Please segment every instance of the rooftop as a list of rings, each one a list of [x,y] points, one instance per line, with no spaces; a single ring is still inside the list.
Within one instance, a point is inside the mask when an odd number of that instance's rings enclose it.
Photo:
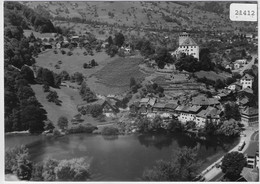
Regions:
[[[248,74],[245,74],[241,79],[241,80],[245,80],[245,79],[249,80],[253,80],[254,78],[254,77]]]
[[[188,37],[179,45],[182,46],[198,46],[198,45],[192,38]]]

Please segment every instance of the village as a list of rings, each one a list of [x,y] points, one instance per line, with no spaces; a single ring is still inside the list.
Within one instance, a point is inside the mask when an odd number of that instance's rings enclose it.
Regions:
[[[53,145],[57,145],[57,151],[43,153],[44,157],[33,156],[33,161],[38,162],[43,158],[51,156],[58,158],[58,153],[63,153],[62,158],[68,158],[89,155],[98,158],[94,163],[94,181],[115,180],[139,180],[142,174],[144,181],[157,180],[149,173],[153,169],[151,163],[159,158],[167,160],[169,155],[177,155],[177,150],[188,151],[195,151],[203,161],[203,165],[188,179],[194,181],[227,181],[234,179],[226,174],[222,168],[224,158],[230,153],[241,154],[245,159],[245,164],[241,166],[241,172],[236,175],[235,181],[256,181],[256,174],[259,170],[259,113],[258,90],[258,43],[257,26],[253,23],[248,23],[248,28],[242,28],[240,24],[226,23],[225,12],[219,5],[215,5],[221,13],[203,10],[203,8],[211,10],[210,5],[178,3],[172,4],[172,9],[168,9],[164,3],[141,3],[142,7],[140,11],[137,4],[129,2],[132,7],[118,11],[110,8],[118,5],[113,2],[107,4],[108,8],[100,9],[99,5],[84,4],[89,11],[78,10],[78,3],[68,3],[69,9],[61,3],[45,3],[41,5],[27,3],[19,4],[6,3],[8,21],[5,30],[5,96],[7,104],[5,108],[5,133],[11,146],[26,142],[30,145],[35,139],[44,150],[52,149]],[[34,14],[32,9],[28,8],[33,6],[46,16],[50,16],[50,21],[39,16],[31,25],[18,28],[12,18],[15,6],[22,9],[24,18],[33,19]],[[126,171],[140,166],[131,159],[135,156],[144,161],[139,169],[133,176]],[[126,155],[125,159],[118,155],[104,160],[104,153],[112,154],[112,148],[119,149],[118,154]],[[81,17],[62,17],[70,11],[76,11]],[[136,21],[136,12],[144,14],[143,22],[147,19],[147,23]],[[201,12],[195,21],[190,21],[195,12]],[[199,23],[206,18],[207,13],[213,16],[206,19],[211,23]],[[175,177],[168,180],[186,181],[186,179]],[[147,162],[143,157],[148,153],[152,155]],[[117,172],[120,167],[126,167],[118,176]],[[26,135],[35,136],[31,140],[26,139]],[[216,28],[226,24],[228,28]],[[14,173],[11,166],[7,172]],[[85,18],[94,15],[93,20]],[[171,153],[172,146],[177,149]],[[160,17],[165,23],[160,24]],[[111,165],[113,172],[108,172]],[[196,22],[201,24],[196,28]],[[148,173],[147,167],[152,168]],[[122,13],[123,18],[119,18]],[[118,161],[113,157],[118,157]]]

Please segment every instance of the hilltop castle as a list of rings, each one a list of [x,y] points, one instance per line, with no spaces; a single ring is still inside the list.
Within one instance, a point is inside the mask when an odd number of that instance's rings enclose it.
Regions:
[[[199,59],[199,47],[197,43],[191,38],[189,33],[184,32],[179,35],[179,47],[171,54],[173,55],[177,55],[177,56],[181,53],[185,53],[186,55],[190,55],[195,56],[193,57]]]

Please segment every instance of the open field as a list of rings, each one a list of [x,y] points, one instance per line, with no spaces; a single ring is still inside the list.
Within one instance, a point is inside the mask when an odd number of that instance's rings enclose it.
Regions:
[[[145,74],[143,74],[140,70],[139,72],[139,68],[138,64],[143,60],[140,58],[118,58],[110,62],[104,67],[100,70],[94,74],[95,79],[91,79],[95,81],[95,82],[100,84],[105,85],[105,88],[115,88],[115,92],[118,92],[119,89],[121,92],[126,90],[129,89],[130,77],[134,77],[137,82],[142,82],[140,81],[144,80]]]
[[[231,77],[231,74],[225,73],[220,73],[218,74],[212,71],[198,71],[200,72],[195,72],[195,75],[199,78],[207,77],[205,78],[215,81],[219,79],[223,81],[224,80],[228,78],[229,77]]]
[[[77,72],[83,73],[83,75],[87,77],[93,74],[97,71],[104,67],[108,62],[112,60],[105,52],[94,53],[93,57],[89,55],[85,56],[83,54],[85,51],[85,49],[76,48],[72,51],[73,55],[69,56],[67,56],[67,54],[62,55],[60,51],[58,48],[58,52],[56,55],[53,51],[53,49],[50,49],[50,50],[39,55],[36,59],[36,65],[42,67],[47,68],[55,72],[55,73],[59,73],[64,70],[65,70],[70,74]],[[84,69],[83,66],[84,63],[88,63],[91,59],[95,59],[95,61],[100,65],[90,69]],[[59,64],[60,68],[61,69],[56,69],[55,66],[59,62],[57,61],[62,61],[62,64]],[[70,50],[68,49],[62,49],[67,52]]]
[[[43,107],[47,112],[47,114],[48,118],[54,123],[55,127],[60,116],[64,116],[68,118],[69,122],[69,127],[73,126],[72,125],[70,121],[73,117],[74,115],[78,114],[77,107],[78,104],[80,104],[84,103],[81,98],[78,91],[70,88],[64,87],[59,88],[61,89],[56,89],[52,88],[50,89],[57,92],[60,100],[62,101],[61,106],[56,105],[55,103],[49,102],[48,102],[46,98],[47,94],[43,92],[42,85],[33,85],[31,86],[35,93],[35,95],[38,100],[43,106]],[[97,125],[109,123],[109,119],[107,118],[106,117],[107,122],[100,122],[97,120],[91,117],[91,116],[86,115],[81,118],[85,120],[80,124],[83,124],[90,123],[94,125]]]

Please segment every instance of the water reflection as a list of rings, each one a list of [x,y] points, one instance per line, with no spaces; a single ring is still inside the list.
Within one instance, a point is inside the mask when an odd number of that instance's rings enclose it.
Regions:
[[[118,135],[103,135],[101,136],[105,139],[103,140],[108,140],[112,141],[118,139]]]
[[[169,147],[172,143],[173,142],[173,138],[169,136],[152,134],[143,134],[138,136],[138,141],[139,139],[140,144],[145,146],[148,147],[152,146],[155,147],[160,150],[165,147]]]

